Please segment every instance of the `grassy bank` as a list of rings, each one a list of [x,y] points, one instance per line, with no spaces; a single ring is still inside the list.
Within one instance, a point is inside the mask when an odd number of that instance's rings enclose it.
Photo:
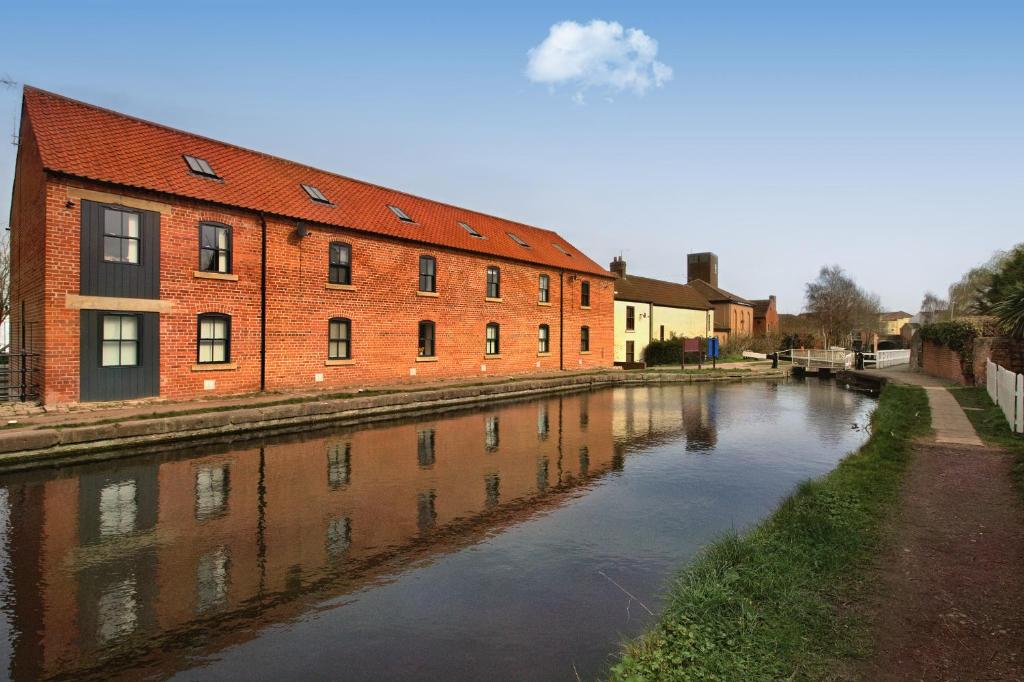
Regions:
[[[958,387],[950,389],[962,407],[966,408],[965,412],[978,434],[984,441],[1004,448],[1018,456],[1014,468],[1014,478],[1019,490],[1024,494],[1024,437],[1016,435],[1012,432],[1000,408],[993,403],[984,387]]]
[[[744,536],[729,536],[711,546],[673,583],[660,624],[628,646],[612,674],[613,679],[704,680],[819,679],[827,676],[837,662],[865,649],[866,626],[839,606],[857,593],[862,576],[882,541],[884,523],[896,499],[913,438],[929,431],[930,419],[925,391],[917,387],[887,386],[872,417],[872,436],[862,449],[846,458],[829,476],[802,484],[770,518]]]

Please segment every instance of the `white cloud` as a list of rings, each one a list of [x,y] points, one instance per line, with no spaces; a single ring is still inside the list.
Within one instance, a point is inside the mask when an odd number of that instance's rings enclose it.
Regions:
[[[546,39],[528,52],[526,75],[531,81],[552,86],[573,85],[576,89],[573,100],[582,104],[584,91],[590,88],[597,88],[609,91],[630,91],[641,95],[651,87],[660,87],[672,78],[673,72],[670,66],[656,60],[658,45],[656,41],[641,30],[633,28],[625,29],[617,22],[594,20],[584,25],[571,20],[552,25]]]

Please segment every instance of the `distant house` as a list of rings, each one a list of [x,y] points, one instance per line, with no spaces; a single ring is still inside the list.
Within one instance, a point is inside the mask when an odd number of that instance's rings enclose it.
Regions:
[[[893,311],[880,314],[880,327],[879,332],[884,336],[899,336],[904,325],[910,323],[913,317],[912,315],[903,311]]]
[[[744,337],[753,335],[754,327],[753,323],[754,309],[752,302],[700,279],[694,279],[687,283],[714,306],[714,334],[721,342],[725,342],[731,337]]]
[[[714,306],[693,287],[685,284],[626,274],[626,262],[616,256],[609,269],[617,276],[614,282],[614,361],[619,364],[643,361],[643,351],[651,341],[687,337],[706,337],[710,335],[714,321]]]
[[[751,300],[754,309],[753,316],[753,328],[755,336],[764,336],[777,334],[779,331],[779,316],[777,310],[776,295],[771,295],[766,299]]]

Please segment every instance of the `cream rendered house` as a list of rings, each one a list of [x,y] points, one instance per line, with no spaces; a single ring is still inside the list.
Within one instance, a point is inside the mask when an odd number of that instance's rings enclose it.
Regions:
[[[614,362],[619,363],[643,362],[643,350],[651,341],[687,337],[709,337],[714,331],[714,308],[693,286],[626,274],[626,263],[620,258],[615,258],[609,269],[617,276],[615,282],[614,327]]]

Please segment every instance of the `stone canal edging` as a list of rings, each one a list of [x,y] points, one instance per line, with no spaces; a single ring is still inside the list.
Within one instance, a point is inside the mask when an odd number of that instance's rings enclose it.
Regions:
[[[490,402],[523,399],[549,394],[580,391],[618,385],[757,380],[788,377],[786,369],[746,373],[690,374],[662,371],[601,373],[443,388],[299,402],[119,421],[114,420],[63,427],[18,429],[0,433],[0,472],[102,460],[165,450],[175,444],[229,442],[250,437],[295,433],[328,426],[357,425],[428,412],[432,414]]]

